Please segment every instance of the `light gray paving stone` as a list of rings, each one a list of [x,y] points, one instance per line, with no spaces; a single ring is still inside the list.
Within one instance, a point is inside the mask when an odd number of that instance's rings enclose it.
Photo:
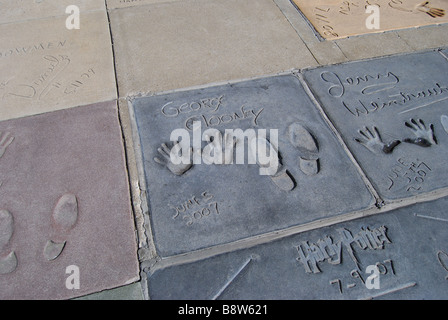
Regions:
[[[448,24],[441,24],[443,25],[421,27],[402,30],[397,31],[397,33],[401,39],[405,41],[412,48],[417,51],[443,47],[447,45],[448,41]]]
[[[448,131],[444,127],[448,97],[448,63],[442,55],[433,51],[337,65],[309,70],[304,73],[305,80],[309,83],[312,91],[321,104],[324,110],[340,132],[346,143],[382,197],[388,200],[393,200],[415,196],[447,187],[448,175],[445,164],[448,153]]]
[[[288,237],[277,241],[187,264],[168,267],[148,275],[149,293],[151,299],[194,299],[255,300],[272,299],[279,300],[304,299],[308,300],[323,299],[327,300],[340,299],[407,299],[447,299],[446,281],[448,274],[448,236],[446,232],[448,199],[444,198],[433,202],[423,203],[386,213],[339,224]],[[378,284],[371,278],[376,274],[379,278]]]
[[[408,44],[407,42],[400,38],[396,32],[386,32],[388,33],[371,34],[359,36],[336,40],[337,45],[342,51],[349,61],[378,57],[400,53],[405,53],[415,51]]]
[[[374,200],[357,171],[305,92],[298,79],[291,74],[219,86],[134,99],[132,103],[139,135],[148,196],[148,202],[156,246],[161,256],[170,256],[242,239],[324,218],[367,208],[373,204]],[[247,158],[240,164],[207,165],[200,157],[201,164],[194,164],[189,170],[182,174],[188,166],[169,169],[156,162],[154,158],[164,159],[159,150],[164,142],[170,148],[171,133],[176,129],[182,129],[192,135],[187,139],[195,139],[190,129],[194,120],[200,121],[201,131],[195,136],[200,139],[205,130],[215,128],[224,135],[225,130],[250,129],[260,138],[258,129],[265,129],[269,140],[272,129],[278,130],[278,149],[283,167],[274,176],[260,175],[260,165],[249,164]],[[246,157],[248,153],[248,139],[243,138],[246,143],[240,144]],[[195,150],[206,152],[209,143],[203,142]]]

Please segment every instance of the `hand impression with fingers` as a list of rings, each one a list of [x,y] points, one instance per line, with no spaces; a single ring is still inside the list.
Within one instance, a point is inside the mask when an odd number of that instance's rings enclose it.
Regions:
[[[427,14],[433,18],[446,16],[445,15],[445,10],[437,8],[433,8],[429,6],[429,1],[425,1],[417,6],[416,8],[418,11],[423,12]]]
[[[406,126],[411,129],[416,137],[415,139],[408,138],[403,141],[408,143],[412,143],[424,147],[429,147],[432,145],[438,144],[434,134],[434,125],[430,124],[429,128],[427,128],[423,120],[419,119],[417,120],[411,119],[410,122],[405,122]]]
[[[162,158],[162,159],[155,157],[154,160],[158,163],[165,166],[174,174],[179,176],[182,175],[191,168],[193,164],[189,155],[188,156],[188,163],[184,163],[180,161],[174,163],[171,158],[171,154],[172,150],[178,155],[178,151],[180,150],[180,146],[178,142],[173,145],[171,150],[164,142],[161,146],[161,148],[158,148],[158,151]],[[192,150],[190,147],[189,154],[191,154]],[[181,160],[181,157],[178,157],[178,160]]]
[[[372,127],[373,131],[366,127],[365,126],[364,130],[358,130],[359,134],[363,137],[361,139],[355,138],[355,141],[359,143],[371,151],[371,152],[379,154],[379,153],[383,153],[387,154],[392,153],[393,149],[401,142],[399,140],[395,140],[388,144],[386,144],[383,142],[378,130],[377,127]]]

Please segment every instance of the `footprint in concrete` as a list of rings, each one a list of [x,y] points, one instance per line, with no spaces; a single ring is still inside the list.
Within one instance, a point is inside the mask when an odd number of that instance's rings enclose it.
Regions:
[[[264,138],[260,138],[254,137],[249,143],[249,147],[252,153],[252,156],[256,159],[257,163],[267,174],[276,186],[280,189],[284,191],[291,191],[295,186],[294,180],[286,169],[282,169],[282,165],[279,158],[278,152],[270,142]],[[269,157],[266,157],[266,163],[262,163],[265,161],[260,161],[259,153],[257,151],[260,145],[265,144],[265,150],[261,152],[269,151]]]
[[[0,210],[0,253],[4,250],[7,244],[9,243],[11,238],[14,231],[14,220],[12,214],[6,210]],[[3,257],[0,255],[0,274],[7,274],[13,272],[16,268],[18,264],[17,258],[14,251],[11,251],[10,253]]]
[[[441,118],[441,123],[446,133],[448,134],[448,116],[444,115],[442,115]]]
[[[298,149],[302,154],[299,158],[299,167],[303,173],[310,176],[315,175],[319,172],[319,159],[318,155],[319,149],[316,140],[313,136],[305,127],[298,123],[292,123],[288,129],[289,139],[292,145]]]
[[[67,233],[73,229],[78,219],[78,202],[76,196],[72,194],[64,194],[58,201],[53,211],[52,217],[52,221],[58,235],[57,240],[48,240],[45,246],[44,251],[44,255],[46,259],[50,261],[54,260],[59,257],[66,245],[66,241],[60,239],[65,236]]]

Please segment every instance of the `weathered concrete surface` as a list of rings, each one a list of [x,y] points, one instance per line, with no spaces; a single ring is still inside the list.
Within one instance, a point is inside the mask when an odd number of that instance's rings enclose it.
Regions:
[[[448,58],[448,49],[445,49],[441,51],[444,56]]]
[[[68,17],[70,13],[66,13],[66,8],[72,5],[76,5],[83,16],[87,11],[105,10],[105,4],[103,0],[79,0],[75,1],[69,0],[56,0],[58,1],[50,0],[0,0],[0,6],[2,9],[0,13],[0,24],[22,21],[33,20],[58,16],[63,16]]]
[[[399,36],[397,32],[387,32],[387,33],[363,35],[356,37],[341,39],[335,41],[338,47],[342,50],[348,61],[372,58],[401,53],[413,52],[413,50],[411,46]]]
[[[269,74],[274,74],[291,69],[317,65],[316,61],[273,1],[269,0],[252,1],[242,0],[219,1],[215,0],[187,0],[114,10],[110,13],[112,33],[115,45],[117,75],[120,95],[125,96],[143,92],[158,92],[224,81],[242,79]]]
[[[152,225],[156,246],[161,256],[170,256],[225,243],[313,221],[318,219],[367,208],[373,205],[374,200],[358,173],[306,94],[297,78],[291,75],[285,75],[189,91],[136,99],[132,102],[139,135]],[[203,161],[207,144],[203,141],[195,150],[202,148],[202,159],[183,174],[177,176],[172,169],[155,162],[154,157],[164,161],[160,148],[164,142],[170,147],[171,133],[176,129],[189,129],[195,120],[200,121],[201,129],[197,136],[201,140],[201,133],[206,134],[205,129],[216,128],[223,134],[226,129],[255,130],[266,129],[268,138],[272,129],[278,130],[278,149],[281,159],[282,167],[275,176],[260,175],[260,166],[247,161],[248,147],[241,138],[245,158],[242,164],[236,164],[237,158],[232,156],[234,164],[208,165]]]
[[[397,31],[398,36],[409,45],[412,49],[416,51],[421,50],[425,50],[435,48],[445,47],[448,43],[448,27],[447,23],[442,25],[434,26],[429,26],[418,28],[414,28],[402,30]]]
[[[185,1],[183,0],[106,0],[108,10],[113,9],[129,7],[151,4],[159,3],[163,3],[179,1]]]
[[[0,209],[8,211],[13,218],[12,236],[6,237],[7,242],[0,250],[1,262],[12,252],[16,253],[17,265],[12,271],[0,268],[0,299],[68,299],[132,283],[140,278],[133,218],[130,205],[129,190],[121,133],[118,122],[116,102],[108,102],[18,119],[0,122],[1,148],[0,169],[2,173],[0,191]],[[68,290],[65,282],[73,272],[66,273],[66,268],[73,265],[79,268],[79,289]],[[56,244],[62,244],[62,249]]]
[[[427,52],[344,64],[305,71],[304,76],[314,94],[321,103],[325,111],[341,133],[346,143],[379,192],[385,199],[392,200],[414,196],[447,187],[448,175],[445,165],[448,154],[447,143],[448,136],[442,122],[448,97],[448,64],[445,58],[437,52]]]
[[[96,293],[82,297],[74,299],[75,300],[108,300],[106,301],[115,300],[119,301],[132,300],[143,300],[144,298],[142,293],[142,289],[141,284],[139,282],[121,287]]]
[[[83,12],[80,30],[68,30],[65,25],[66,16],[18,23],[0,25],[0,120],[15,118],[98,102],[111,100],[116,98],[116,90],[111,43],[107,17],[105,11]]]
[[[447,299],[446,280],[448,273],[448,251],[446,227],[448,221],[446,211],[448,198],[420,204],[367,218],[359,219],[293,236],[274,242],[226,254],[189,264],[174,266],[156,271],[148,277],[150,298],[155,300],[160,299],[233,299],[237,300],[284,299],[330,299]],[[372,287],[376,284],[372,278],[376,271],[366,271],[369,266],[376,266],[379,279],[378,288]],[[322,246],[328,240],[329,246]],[[371,283],[371,289],[366,288]],[[323,249],[319,249],[320,243]]]
[[[356,1],[351,2],[336,0],[332,1],[324,0],[313,1],[303,0],[292,0],[301,10],[321,36],[327,39],[338,39],[361,34],[372,33],[429,25],[444,23],[448,22],[448,17],[446,13],[448,10],[447,2],[443,0],[435,0],[427,3],[417,0],[401,1],[377,0],[372,2]],[[377,5],[377,11],[367,10],[369,5]],[[369,18],[375,11],[379,14],[373,21]],[[377,20],[378,25],[371,26]]]

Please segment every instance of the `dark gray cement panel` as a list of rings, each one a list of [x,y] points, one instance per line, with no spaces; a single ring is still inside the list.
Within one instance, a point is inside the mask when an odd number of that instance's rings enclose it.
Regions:
[[[157,271],[148,278],[150,299],[247,299],[251,300],[264,299],[440,299],[448,299],[448,235],[446,231],[448,216],[446,210],[448,199],[444,198],[433,202],[423,203],[391,212],[360,219],[292,236],[270,243],[218,256],[193,263],[171,267]],[[311,247],[327,236],[331,237],[333,244],[341,246],[340,262],[335,259],[339,256],[327,249],[332,264],[325,259],[316,262],[317,271],[309,264],[311,270],[306,271],[305,265],[300,259],[298,247],[305,248],[305,243]],[[347,230],[355,238],[363,229],[378,233],[377,240],[362,243],[367,246],[363,249],[356,241],[340,242],[350,237],[342,236],[341,230]],[[365,271],[369,265],[377,265],[379,276],[379,289],[368,289],[365,283],[372,283],[368,278],[374,273]],[[323,251],[313,250],[317,258]],[[351,249],[355,259],[350,255]]]
[[[426,52],[344,64],[309,70],[304,73],[305,79],[309,84],[313,92],[355,156],[382,197],[386,199],[398,199],[424,193],[448,186],[448,172],[446,168],[446,160],[448,156],[448,124],[446,119],[448,100],[448,62],[439,52]],[[366,132],[365,126],[371,131],[370,140],[363,137],[359,130]],[[383,149],[382,146],[393,146],[393,141],[402,141],[395,148]],[[371,150],[355,140],[355,139],[371,143]],[[421,129],[411,122],[411,118],[415,120]],[[424,127],[419,123],[420,118],[425,123]],[[373,128],[377,128],[381,141]],[[406,121],[410,124],[412,128],[406,126]],[[432,141],[434,135],[436,141]]]
[[[142,151],[155,244],[162,256],[169,256],[207,247],[217,245],[343,213],[365,208],[374,202],[358,173],[317,111],[296,77],[290,75],[255,80],[228,85],[135,99],[133,105]],[[234,121],[214,126],[223,133],[225,129],[279,129],[279,150],[283,164],[295,181],[295,188],[290,191],[280,190],[270,177],[259,175],[259,165],[215,165],[197,164],[181,176],[177,176],[152,159],[159,156],[157,149],[162,143],[169,142],[171,132],[178,128],[184,128],[187,120],[194,116],[202,121],[202,132],[207,128],[203,117],[210,119],[215,116],[237,114]],[[307,154],[291,145],[287,132],[288,126],[296,122],[302,124],[314,137],[318,144],[319,173],[307,176],[299,167],[299,157]],[[179,107],[185,103],[193,103],[194,110],[200,106],[197,102],[205,99],[221,99],[220,108],[207,108],[203,106],[200,111],[179,114],[171,107]],[[188,200],[192,202],[186,212],[177,213],[175,207],[181,208]],[[204,208],[212,209],[208,216],[193,215]],[[169,108],[163,110],[172,117],[162,114],[162,107],[168,104]],[[256,121],[251,109],[256,114],[260,113]],[[242,107],[247,114],[246,119],[242,113]],[[198,199],[198,206],[193,202]]]
[[[448,57],[448,49],[445,49],[440,51],[442,52],[444,56]]]

